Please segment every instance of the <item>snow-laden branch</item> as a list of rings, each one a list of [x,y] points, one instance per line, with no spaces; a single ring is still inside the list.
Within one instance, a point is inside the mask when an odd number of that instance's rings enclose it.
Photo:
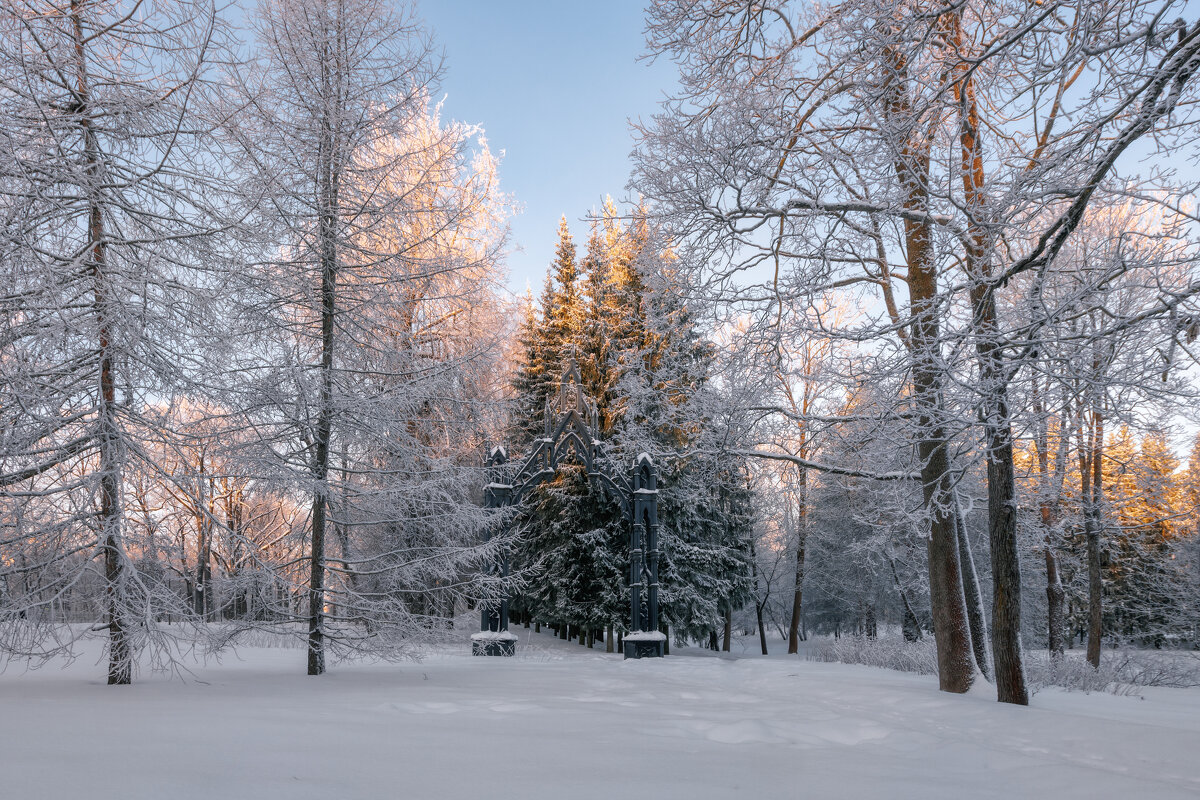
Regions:
[[[804,468],[835,475],[854,477],[883,481],[920,480],[920,473],[896,471],[888,472],[872,472],[816,462],[786,453],[754,450],[736,450],[728,451],[733,454],[747,457],[781,461],[785,461]]]

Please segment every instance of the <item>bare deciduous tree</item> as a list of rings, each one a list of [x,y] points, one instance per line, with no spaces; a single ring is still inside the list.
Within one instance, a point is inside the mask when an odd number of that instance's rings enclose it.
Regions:
[[[226,262],[212,254],[209,241],[221,192],[208,172],[209,127],[198,114],[208,87],[222,29],[211,5],[180,0],[147,5],[98,0],[18,1],[0,8],[0,212],[5,224],[1,248],[3,331],[0,335],[1,407],[0,490],[6,508],[0,550],[5,575],[21,575],[27,603],[2,607],[8,651],[42,656],[70,645],[80,630],[41,624],[70,587],[88,579],[92,557],[101,563],[102,607],[96,610],[95,629],[108,631],[109,683],[130,683],[136,651],[164,634],[155,624],[156,588],[132,568],[124,517],[129,467],[144,460],[144,409],[155,393],[186,380],[206,321],[205,306]]]

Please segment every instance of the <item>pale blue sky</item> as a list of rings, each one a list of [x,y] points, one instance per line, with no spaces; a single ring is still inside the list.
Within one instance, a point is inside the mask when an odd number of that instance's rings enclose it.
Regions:
[[[512,222],[514,252],[508,257],[511,289],[522,293],[529,282],[537,295],[553,253],[558,218],[565,213],[580,246],[586,241],[587,224],[580,220],[608,194],[624,198],[633,141],[628,124],[629,118],[649,117],[676,74],[668,61],[650,65],[637,59],[643,51],[644,11],[638,0],[420,0],[419,10],[445,50],[447,71],[442,86],[445,116],[484,126],[492,150],[505,152],[500,174],[501,187],[525,207]]]

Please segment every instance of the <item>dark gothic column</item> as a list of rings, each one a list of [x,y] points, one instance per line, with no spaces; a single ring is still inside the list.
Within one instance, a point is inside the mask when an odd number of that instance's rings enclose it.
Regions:
[[[645,570],[645,560],[643,546],[644,525],[643,527],[640,501],[635,500],[633,504],[630,537],[630,583],[631,615],[631,632],[644,631],[648,622],[643,603],[643,588],[642,577]]]
[[[657,631],[659,627],[659,609],[658,602],[659,580],[659,559],[658,536],[659,532],[658,511],[658,497],[656,485],[656,476],[652,465],[649,474],[649,486],[644,488],[645,502],[646,555],[648,580],[647,595],[647,608],[649,617],[647,630]]]
[[[657,513],[658,499],[655,467],[649,455],[642,453],[635,462],[631,477],[631,535],[630,548],[631,633],[624,637],[624,657],[629,658],[663,657],[666,636],[658,630],[658,535],[659,525]]]

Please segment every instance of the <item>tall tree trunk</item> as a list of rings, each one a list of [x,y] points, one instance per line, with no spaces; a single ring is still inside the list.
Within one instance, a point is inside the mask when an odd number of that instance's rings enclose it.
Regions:
[[[198,619],[208,620],[211,607],[210,599],[212,514],[210,503],[211,494],[206,475],[207,467],[202,449],[197,461],[198,471],[196,482],[199,492],[196,498],[197,558],[195,577],[194,606],[193,610]]]
[[[1065,592],[1061,582],[1056,556],[1051,546],[1047,543],[1044,548],[1047,583],[1046,587],[1048,624],[1047,635],[1048,650],[1052,661],[1059,661],[1065,656],[1064,609]]]
[[[732,612],[732,604],[727,607],[724,622],[724,626],[722,642],[722,652],[730,652],[731,646]]]
[[[132,651],[126,619],[125,590],[127,579],[127,568],[122,546],[121,491],[121,466],[119,432],[115,418],[115,387],[113,357],[109,346],[107,324],[103,322],[100,329],[101,359],[100,394],[101,398],[99,463],[101,492],[101,505],[99,518],[104,559],[105,589],[109,637],[109,664],[107,682],[111,685],[126,685],[132,682]],[[102,236],[99,210],[93,210],[93,228]],[[101,274],[103,262],[101,254],[95,265],[97,275]],[[102,294],[97,290],[97,306],[103,306]],[[100,246],[93,251],[104,252]]]
[[[993,577],[992,645],[995,680],[999,702],[1028,705],[1028,698],[1020,638],[1020,562],[1017,544],[1015,475],[1012,428],[1008,402],[1009,375],[1003,349],[997,309],[987,219],[987,203],[976,95],[961,26],[961,10],[955,9],[942,17],[952,44],[955,76],[954,97],[959,113],[959,134],[960,164],[967,218],[965,265],[971,284],[972,323],[978,363],[987,464],[989,535]]]
[[[358,593],[358,575],[354,560],[353,546],[350,538],[349,523],[349,463],[347,442],[342,441],[339,457],[340,463],[340,488],[338,506],[331,508],[332,526],[341,556],[340,562],[347,588],[352,596]],[[449,619],[453,619],[453,598],[451,597]],[[350,602],[351,607],[357,604]]]
[[[1064,414],[1059,427],[1059,438],[1054,464],[1054,475],[1050,471],[1048,424],[1036,374],[1031,381],[1036,430],[1036,441],[1039,482],[1039,512],[1043,535],[1043,544],[1046,575],[1047,621],[1047,646],[1052,661],[1060,661],[1065,655],[1064,613],[1065,593],[1062,583],[1056,553],[1057,526],[1060,518],[1059,509],[1061,490],[1070,438],[1069,403],[1064,403]]]
[[[987,625],[979,582],[972,551],[960,502],[956,492],[955,499],[955,516],[956,536],[963,579],[963,588],[971,637],[972,648],[976,665],[985,678],[991,679],[992,673]]]
[[[1063,607],[1068,595],[1062,587],[1062,577],[1058,571],[1058,560],[1055,550],[1054,532],[1056,523],[1055,519],[1047,516],[1043,512],[1042,523],[1044,532],[1042,542],[1045,554],[1046,572],[1046,646],[1049,650],[1051,661],[1061,661],[1067,650],[1066,637],[1063,633],[1063,627],[1066,622]]]
[[[751,539],[750,548],[751,562],[755,593],[754,598],[757,628],[759,635],[762,655],[768,655],[767,641],[764,627],[763,608],[766,599],[759,596],[760,589],[760,578],[757,566],[757,558],[756,547],[753,539]]]
[[[86,183],[82,188],[88,198],[90,257],[87,265],[92,277],[99,363],[97,431],[99,480],[100,484],[99,540],[104,558],[105,598],[109,645],[108,685],[126,685],[132,682],[132,653],[125,608],[126,564],[123,551],[121,506],[122,476],[121,434],[116,414],[114,349],[110,321],[110,293],[107,274],[107,239],[101,194],[103,158],[91,118],[91,89],[87,66],[82,15],[85,0],[72,0],[70,4],[76,63],[76,97],[84,147]]]
[[[930,519],[931,532],[927,543],[931,606],[938,660],[940,689],[951,692],[965,692],[970,688],[974,673],[973,656],[958,552],[947,436],[941,418],[943,414],[939,326],[935,316],[936,278],[928,268],[911,266],[925,259],[910,259],[910,286],[914,303],[913,341],[914,345],[913,383],[921,438],[918,444],[924,504]],[[910,232],[910,246],[919,249],[929,246],[925,239],[929,232]]]
[[[937,650],[940,689],[951,692],[966,692],[972,684],[974,668],[960,569],[952,505],[952,486],[943,394],[944,364],[940,334],[938,276],[929,212],[928,191],[931,144],[908,101],[906,56],[897,49],[889,49],[883,90],[885,115],[901,137],[893,165],[903,194],[905,246],[912,323],[908,332],[914,406],[915,404],[924,506],[929,517],[928,560],[931,606]]]
[[[802,526],[798,532],[799,539],[797,543],[795,569],[795,586],[788,630],[788,654],[797,654],[800,638],[800,627],[803,611],[803,590],[805,551],[805,531]]]
[[[990,284],[977,280],[971,291],[981,389],[983,395],[984,439],[987,457],[988,525],[993,584],[992,620],[992,652],[998,701],[1027,705],[1028,697],[1020,637],[1021,626],[1020,565],[1017,536],[1015,468],[1011,420],[1008,402],[1008,377],[999,340],[994,293]]]
[[[988,447],[989,538],[991,546],[993,581],[992,640],[996,687],[999,701],[1027,706],[1029,697],[1025,677],[1020,636],[1020,566],[1016,532],[1015,470],[1013,460],[1013,448],[1005,391],[997,397],[997,416],[1006,420],[1004,424],[988,425]]]
[[[333,370],[337,259],[336,238],[336,199],[331,162],[333,157],[331,151],[323,154],[321,184],[323,203],[320,220],[321,252],[321,387],[314,441],[314,455],[312,469],[314,488],[311,519],[310,577],[308,591],[309,606],[308,675],[319,675],[325,673],[324,609],[325,545],[328,499],[328,483],[333,411]],[[333,149],[327,137],[324,141],[326,151]]]
[[[909,642],[919,641],[922,637],[921,627],[919,622],[900,581],[894,558],[889,555],[888,558],[896,587],[904,609],[902,625],[902,631],[904,639]]]
[[[325,478],[327,474],[322,468],[323,463],[328,467],[330,412],[323,402],[317,429],[317,454],[312,475],[317,484],[314,488],[312,504],[312,539],[310,557],[308,561],[308,675],[319,675],[325,673],[325,640],[324,621],[325,581],[325,513],[326,505]],[[323,401],[325,393],[322,389]]]
[[[1084,500],[1084,522],[1088,579],[1088,627],[1087,660],[1095,668],[1099,668],[1102,631],[1102,579],[1100,558],[1101,508],[1103,500],[1102,463],[1104,418],[1100,409],[1095,406],[1092,410],[1088,445],[1081,458],[1081,487]]]
[[[313,445],[312,475],[314,486],[311,521],[312,527],[308,597],[308,675],[321,675],[326,670],[324,619],[325,542],[329,496],[330,451],[334,411],[334,341],[339,255],[340,190],[341,166],[344,157],[342,137],[344,91],[335,72],[335,59],[331,50],[338,49],[339,44],[325,41],[326,57],[321,60],[319,95],[322,102],[317,160],[316,185],[318,196],[318,239],[320,270],[320,294],[321,350],[320,391]],[[338,37],[343,36],[348,22],[342,17],[343,9],[338,6],[333,27]]]
[[[800,626],[803,609],[802,603],[807,530],[807,467],[797,467],[798,495],[795,570],[795,580],[791,613],[788,632],[788,654],[797,654],[800,637]],[[800,458],[807,458],[807,444],[805,432],[801,431]]]

